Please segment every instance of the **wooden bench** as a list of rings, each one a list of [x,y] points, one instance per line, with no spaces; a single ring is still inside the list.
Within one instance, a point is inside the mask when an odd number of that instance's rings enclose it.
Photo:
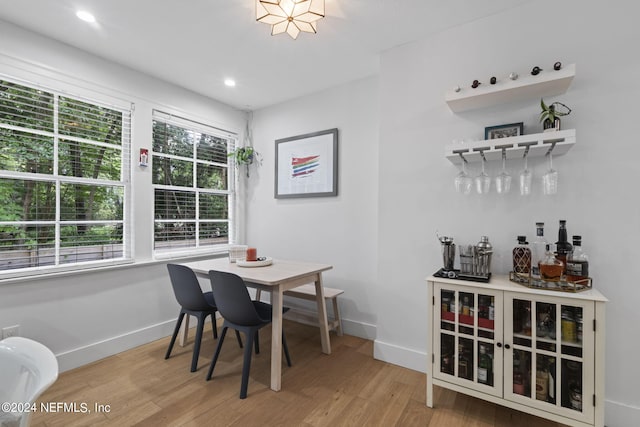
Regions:
[[[330,330],[335,330],[338,336],[342,336],[343,334],[341,318],[337,298],[337,297],[345,292],[343,290],[327,287],[323,287],[325,300],[332,303],[333,311],[333,319],[328,317],[328,326]],[[314,284],[308,284],[284,291],[283,295],[292,297],[299,298],[311,301],[316,301],[316,292]],[[256,289],[256,300],[260,300],[261,294],[261,289]],[[317,326],[317,319],[316,322],[303,321],[303,323],[308,323]]]

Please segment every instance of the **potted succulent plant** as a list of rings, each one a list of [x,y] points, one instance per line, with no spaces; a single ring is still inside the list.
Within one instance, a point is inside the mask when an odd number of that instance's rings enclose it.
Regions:
[[[540,120],[543,124],[543,128],[544,132],[551,131],[560,131],[560,117],[568,115],[571,113],[571,109],[563,103],[559,102],[554,102],[547,106],[541,98],[540,106],[541,106]]]
[[[249,178],[249,166],[254,163],[254,162],[260,154],[251,146],[245,146],[243,147],[239,147],[229,153],[228,152],[228,157],[233,157],[236,166],[246,165],[246,174]]]

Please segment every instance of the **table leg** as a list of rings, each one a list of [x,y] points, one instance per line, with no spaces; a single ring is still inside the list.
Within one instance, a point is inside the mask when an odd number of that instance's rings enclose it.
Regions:
[[[315,282],[318,318],[321,338],[322,350],[324,354],[331,354],[331,349],[327,316],[326,303],[324,296],[324,292],[321,273],[318,273]]]
[[[282,316],[283,304],[283,291],[281,286],[276,286],[271,293],[272,315],[272,331],[271,354],[271,389],[278,392],[281,388],[281,374],[282,352],[282,326],[283,320]]]

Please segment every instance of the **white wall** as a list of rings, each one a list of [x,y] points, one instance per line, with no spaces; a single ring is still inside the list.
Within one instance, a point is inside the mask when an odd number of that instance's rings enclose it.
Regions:
[[[341,311],[345,333],[370,338],[375,336],[374,326],[377,322],[377,312],[373,305],[372,289],[376,281],[378,180],[377,175],[378,153],[378,78],[367,78],[348,85],[341,86],[307,97],[255,112],[253,120],[254,145],[263,158],[263,165],[253,169],[248,184],[247,200],[248,214],[247,230],[248,244],[255,246],[262,255],[332,264],[334,269],[324,274],[325,285],[346,290],[340,298]],[[275,140],[337,127],[339,131],[338,154],[339,180],[337,197],[274,199]],[[288,305],[295,305],[296,301],[287,301]]]
[[[557,241],[558,219],[567,219],[569,233],[583,235],[583,246],[591,258],[591,270],[595,287],[608,297],[606,333],[606,370],[607,426],[629,426],[640,414],[640,368],[635,355],[640,354],[640,343],[634,328],[640,322],[637,252],[640,236],[639,205],[635,189],[638,182],[636,156],[640,155],[637,98],[640,91],[640,58],[632,41],[640,40],[640,30],[636,21],[637,4],[630,1],[611,3],[548,0],[531,2],[504,13],[454,28],[417,43],[390,50],[382,56],[380,80],[379,255],[380,270],[378,280],[376,358],[423,370],[425,366],[427,319],[430,314],[424,278],[441,267],[440,247],[435,235],[437,230],[463,243],[476,243],[483,234],[489,236],[497,253],[493,272],[506,273],[510,267],[509,255],[518,235],[534,236],[536,221],[545,221],[548,240]],[[468,87],[475,78],[487,84],[492,74],[504,79],[512,70],[524,75],[535,65],[549,70],[555,61],[577,64],[577,74],[568,92],[547,101],[561,100],[574,110],[563,122],[563,127],[577,129],[577,145],[566,155],[553,160],[560,177],[558,195],[543,197],[539,184],[529,199],[515,194],[465,197],[454,192],[453,180],[458,170],[444,158],[444,146],[453,140],[474,137],[482,139],[484,126],[525,121],[525,133],[539,133],[539,99],[456,114],[448,109],[443,94],[457,85]],[[537,185],[545,168],[542,158],[532,163]],[[520,163],[507,165],[514,174],[523,167]],[[382,291],[393,282],[393,292]],[[493,164],[491,173],[496,174],[497,164]],[[470,170],[477,175],[477,166]]]
[[[173,295],[164,263],[153,261],[152,250],[153,215],[153,194],[150,169],[134,167],[132,179],[134,199],[135,259],[137,264],[125,268],[0,284],[0,327],[19,324],[21,328],[20,334],[40,341],[49,347],[58,357],[61,369],[65,370],[167,335],[171,333],[179,308]],[[138,148],[151,146],[151,112],[153,108],[195,119],[242,135],[245,122],[245,113],[193,93],[25,31],[3,21],[0,26],[0,73],[90,97],[95,94],[135,103],[132,125],[132,158],[137,159]]]

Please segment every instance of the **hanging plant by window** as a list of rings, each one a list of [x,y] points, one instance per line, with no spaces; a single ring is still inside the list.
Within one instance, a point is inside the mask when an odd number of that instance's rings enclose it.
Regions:
[[[247,146],[243,147],[239,147],[234,150],[227,155],[233,158],[237,167],[245,164],[246,170],[246,176],[249,177],[249,166],[256,161],[260,162],[259,153],[251,146]]]

